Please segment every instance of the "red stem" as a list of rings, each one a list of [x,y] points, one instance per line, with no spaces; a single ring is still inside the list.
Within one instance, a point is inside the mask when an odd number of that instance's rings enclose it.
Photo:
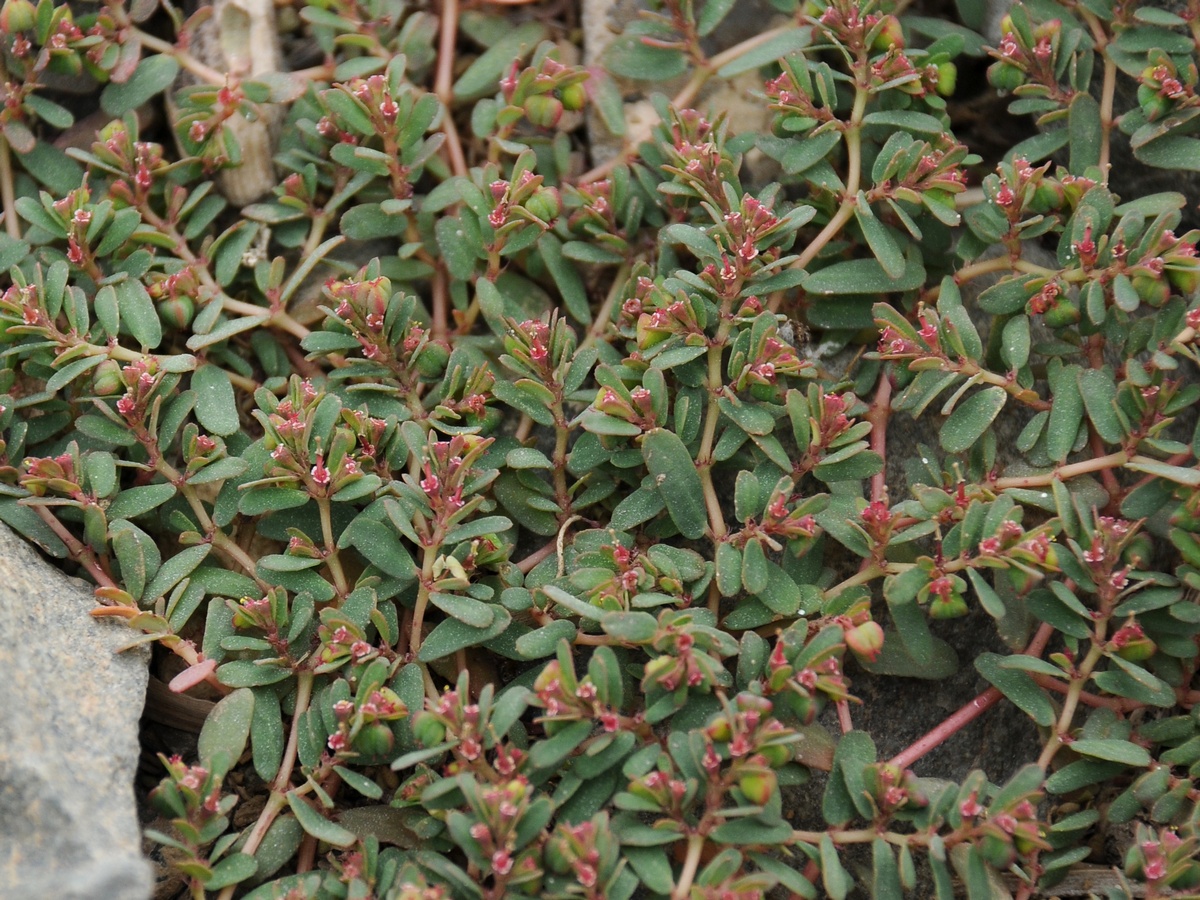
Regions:
[[[870,449],[879,454],[886,461],[887,425],[891,410],[890,401],[893,387],[891,378],[887,372],[882,372],[875,396],[865,417],[872,426],[870,441]],[[871,478],[871,501],[880,501],[884,499],[887,487],[886,480],[887,476],[886,463],[882,470]]]
[[[979,717],[1002,698],[1000,691],[993,687],[980,694],[890,760],[892,765],[907,768]],[[1040,657],[1053,632],[1053,627],[1043,622],[1022,654]]]
[[[854,727],[851,715],[848,701],[844,700],[838,700],[836,705],[840,727],[843,734],[853,731]]]
[[[517,568],[524,574],[528,574],[535,567],[545,559],[556,552],[556,542],[550,541],[540,549],[534,552],[516,564]]]

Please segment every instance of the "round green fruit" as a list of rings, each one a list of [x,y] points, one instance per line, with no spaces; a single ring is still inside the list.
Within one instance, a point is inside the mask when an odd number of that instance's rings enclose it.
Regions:
[[[165,300],[159,306],[159,317],[163,324],[176,330],[183,330],[188,328],[194,315],[195,309],[193,301],[185,296]]]
[[[586,90],[583,84],[577,82],[564,87],[557,93],[564,109],[570,111],[579,111],[586,105]]]
[[[540,189],[524,204],[527,211],[542,221],[549,223],[558,217],[562,207],[561,198],[556,188],[550,187]]]
[[[944,97],[949,97],[954,94],[957,84],[957,68],[955,64],[950,62],[938,64],[937,69],[938,74],[936,88],[937,93]]]
[[[524,107],[526,116],[531,123],[539,127],[550,128],[557,124],[564,110],[564,103],[550,94],[538,94],[528,98],[525,102]]]
[[[444,724],[433,714],[427,711],[423,711],[417,715],[412,724],[413,735],[421,745],[427,748],[440,744],[445,740],[446,732]]]
[[[1016,65],[1008,62],[1001,61],[994,64],[988,69],[988,79],[992,86],[1002,91],[1011,92],[1025,83],[1026,77],[1024,72]]]

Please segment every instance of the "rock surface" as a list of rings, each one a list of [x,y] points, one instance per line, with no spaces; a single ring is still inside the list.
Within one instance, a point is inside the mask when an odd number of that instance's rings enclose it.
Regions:
[[[98,621],[88,614],[94,603],[90,590],[52,567],[12,531],[0,523],[0,896],[38,900],[143,900],[151,894],[151,870],[140,851],[140,836],[132,784],[138,760],[138,723],[146,691],[148,651],[144,648],[118,654],[133,634],[121,626]]]

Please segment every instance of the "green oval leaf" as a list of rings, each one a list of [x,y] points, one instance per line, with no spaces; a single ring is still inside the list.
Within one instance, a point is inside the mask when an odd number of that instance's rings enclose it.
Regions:
[[[201,763],[215,772],[222,773],[229,770],[238,760],[245,748],[250,732],[254,707],[254,695],[251,690],[243,688],[232,692],[216,704],[206,719],[199,738],[198,755]]]
[[[313,837],[337,847],[345,848],[351,846],[357,839],[354,833],[329,820],[297,796],[294,791],[289,791],[286,796],[287,802],[304,831]]]
[[[205,364],[196,369],[191,376],[191,385],[196,394],[195,413],[201,425],[211,433],[226,436],[236,433],[240,425],[235,395],[229,376],[223,368],[210,364]]]
[[[970,450],[989,428],[1006,403],[1007,394],[1001,387],[991,386],[974,394],[958,404],[951,414],[943,424],[939,434],[939,440],[943,449],[950,453],[961,453]]]
[[[644,436],[641,450],[648,469],[654,478],[672,520],[686,538],[697,539],[703,536],[708,526],[703,487],[691,456],[683,442],[675,433],[655,428]]]

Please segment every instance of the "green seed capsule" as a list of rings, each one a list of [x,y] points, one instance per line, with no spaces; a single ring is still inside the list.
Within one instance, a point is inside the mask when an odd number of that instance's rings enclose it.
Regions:
[[[0,10],[0,30],[7,34],[12,34],[25,31],[33,27],[36,19],[35,7],[30,0],[6,0]]]
[[[524,204],[526,210],[547,224],[557,218],[561,211],[561,199],[557,190],[551,187],[541,189],[536,193]]]
[[[955,64],[950,62],[945,62],[937,66],[938,75],[936,87],[937,93],[944,97],[949,97],[953,95],[955,91],[957,83],[957,68]]]
[[[114,360],[108,359],[101,363],[94,372],[92,380],[92,389],[97,396],[109,396],[125,391],[125,385],[122,378],[120,365]]]
[[[563,102],[548,94],[540,94],[529,97],[525,102],[524,107],[526,116],[531,123],[537,126],[547,128],[554,127],[560,119],[564,109]]]
[[[176,297],[163,302],[159,306],[159,316],[165,326],[178,330],[183,330],[189,327],[194,315],[195,309],[193,301],[187,297]]]
[[[1024,84],[1026,79],[1025,74],[1018,66],[1008,62],[999,62],[988,68],[988,80],[996,88],[1002,91],[1009,92],[1014,90]]]
[[[582,83],[575,83],[563,87],[559,92],[559,98],[564,109],[570,111],[577,111],[583,108],[586,102],[586,89]]]

